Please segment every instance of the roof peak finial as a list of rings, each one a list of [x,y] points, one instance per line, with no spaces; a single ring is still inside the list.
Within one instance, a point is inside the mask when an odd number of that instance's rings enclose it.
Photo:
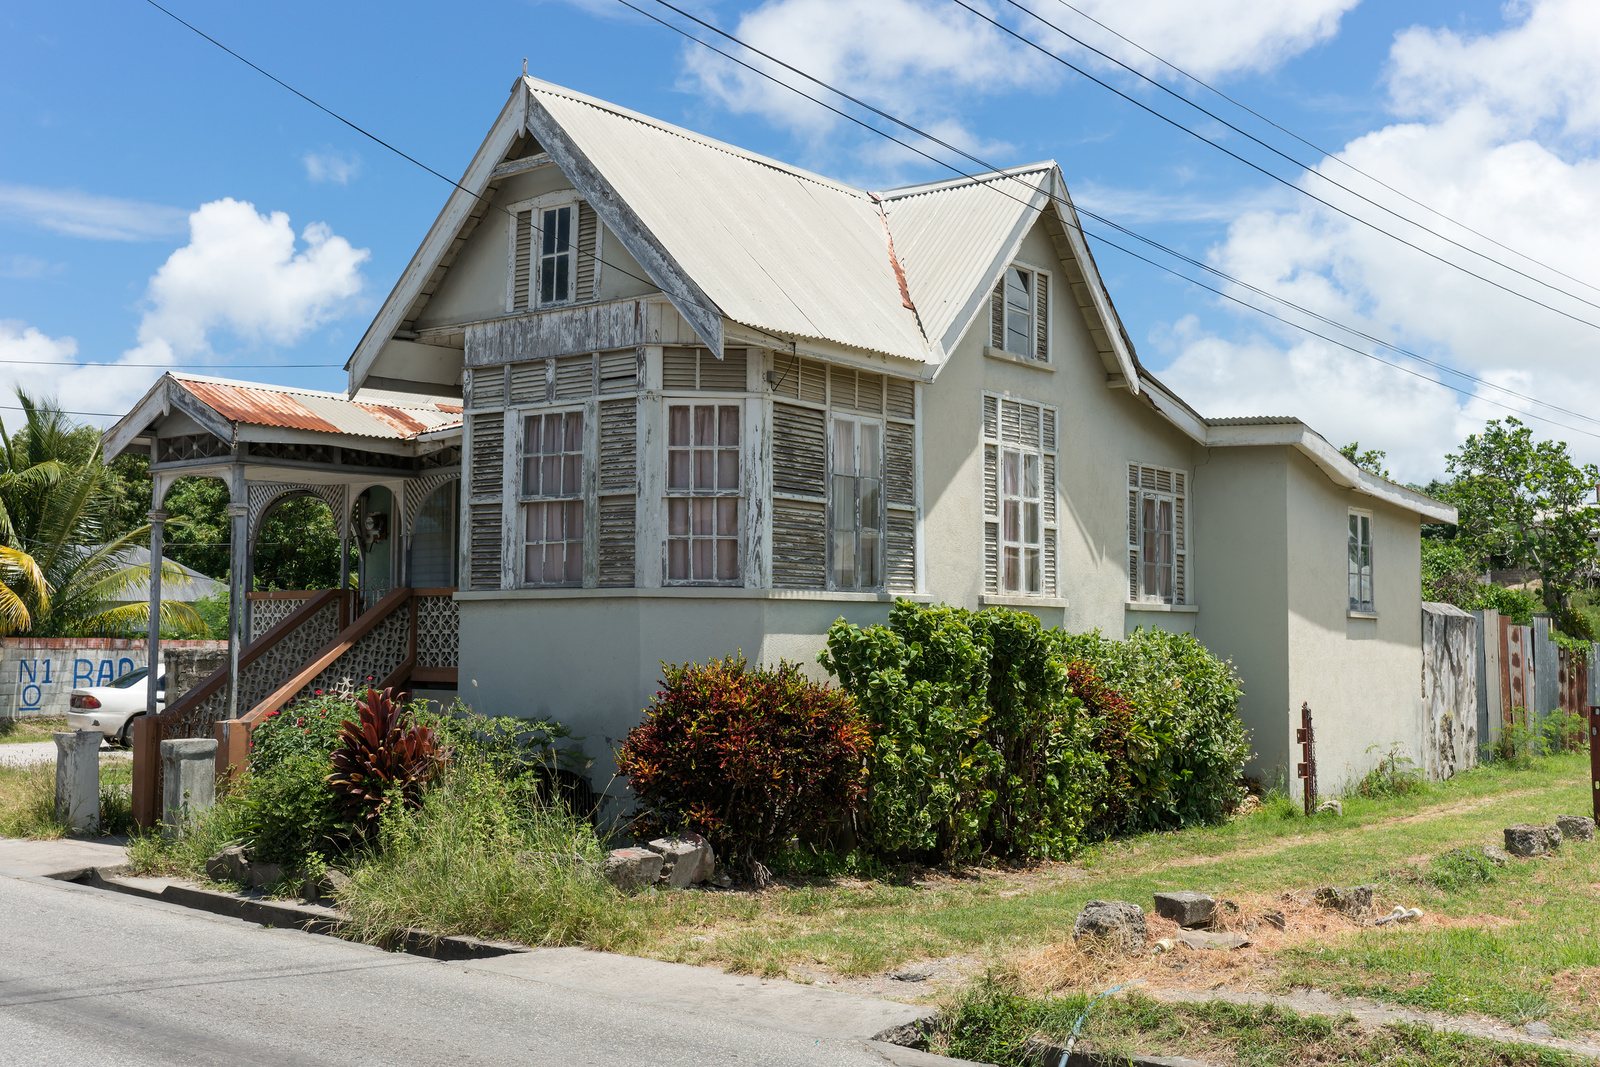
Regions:
[[[527,60],[526,56],[522,60],[522,76],[525,77],[528,75]]]

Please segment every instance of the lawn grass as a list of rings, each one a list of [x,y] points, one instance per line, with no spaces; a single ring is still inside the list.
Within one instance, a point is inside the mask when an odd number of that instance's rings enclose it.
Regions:
[[[1486,882],[1437,887],[1426,880],[1429,861],[1453,847],[1500,843],[1502,827],[1518,822],[1550,823],[1557,813],[1586,813],[1590,789],[1586,753],[1541,759],[1528,769],[1488,766],[1401,798],[1346,798],[1343,816],[1300,817],[1289,804],[1276,804],[1222,826],[1151,835],[1094,846],[1075,862],[1022,872],[1000,869],[911,881],[801,880],[762,894],[646,894],[631,902],[641,921],[590,935],[595,946],[776,976],[801,967],[847,976],[882,974],[915,960],[962,956],[982,967],[1019,973],[1039,992],[1081,989],[1129,970],[1092,966],[1065,950],[1075,916],[1088,899],[1128,899],[1150,909],[1152,892],[1195,888],[1241,902],[1241,925],[1289,892],[1305,895],[1319,885],[1375,883],[1383,910],[1396,903],[1419,906],[1431,914],[1416,926],[1363,928],[1304,904],[1283,938],[1261,936],[1259,946],[1225,961],[1250,988],[1284,992],[1295,983],[1451,1012],[1473,1011],[1516,1023],[1542,1017],[1560,1032],[1600,1029],[1600,846],[1572,844],[1556,859],[1513,862]],[[1145,960],[1139,966],[1169,978],[1167,964]]]
[[[31,719],[0,718],[0,744],[50,741],[55,732],[66,732],[67,726],[65,717]]]
[[[54,760],[22,767],[0,766],[0,837],[56,839],[69,835],[69,829],[55,819],[55,765]],[[102,835],[125,834],[132,830],[131,802],[132,760],[101,757],[100,768]]]
[[[1096,1001],[1084,994],[1042,998],[1030,997],[990,985],[981,985],[958,999],[934,1024],[928,1048],[950,1056],[1008,1067],[1026,1067],[1058,1061],[1061,1049],[1076,1030],[1080,1044],[1117,1057],[1134,1053],[1188,1056],[1228,1067],[1296,1067],[1305,1063],[1404,1064],[1413,1067],[1563,1067],[1584,1062],[1562,1051],[1498,1042],[1412,1025],[1393,1025],[1366,1031],[1352,1019],[1300,1014],[1278,1006],[1245,1006],[1216,1001],[1198,1004],[1167,1004],[1138,993]]]

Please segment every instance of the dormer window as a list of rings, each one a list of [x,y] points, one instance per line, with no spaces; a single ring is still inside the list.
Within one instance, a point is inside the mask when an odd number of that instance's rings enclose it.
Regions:
[[[598,223],[593,211],[570,189],[511,206],[514,219],[509,252],[507,296],[507,312],[538,310],[595,298],[599,260],[598,243]]]
[[[1013,264],[1008,266],[993,291],[991,299],[991,333],[990,346],[1012,356],[1049,362],[1049,275],[1029,267]]]

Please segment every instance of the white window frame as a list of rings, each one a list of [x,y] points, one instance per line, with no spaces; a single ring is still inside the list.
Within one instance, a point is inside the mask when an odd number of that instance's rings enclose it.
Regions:
[[[517,566],[519,585],[535,588],[576,588],[584,585],[590,517],[588,504],[590,483],[592,479],[590,439],[596,430],[585,404],[513,409],[516,419],[517,463],[514,473],[516,492]],[[528,458],[527,421],[532,418],[564,417],[573,413],[583,419],[578,452],[563,449],[562,456],[578,455],[578,485],[575,491],[529,493],[526,472]],[[581,532],[577,538],[568,536],[561,539],[569,546],[575,542],[579,545],[578,578],[555,582],[535,581],[529,575],[526,559],[530,544],[551,542],[531,542],[527,535],[527,524],[531,507],[552,504],[575,505],[580,518]]]
[[[826,422],[827,444],[826,566],[828,590],[849,592],[883,592],[886,588],[886,536],[887,514],[884,480],[886,427],[884,417],[829,411]],[[836,576],[836,510],[844,503],[836,498],[835,483],[837,477],[851,477],[855,484],[850,505],[854,513],[854,548],[857,561],[858,579],[854,585],[839,585]],[[876,527],[866,527],[860,510],[861,452],[860,425],[874,425],[877,429],[878,455]],[[836,425],[842,422],[855,424],[857,429],[854,435],[853,476],[838,472],[837,439]],[[876,581],[869,586],[859,581],[859,561],[865,557],[864,539],[867,529],[876,529],[876,544],[872,551]]]
[[[533,311],[548,308],[568,306],[576,302],[580,211],[581,196],[574,190],[560,190],[513,204],[508,207],[510,218],[507,264],[506,309],[508,313]],[[540,249],[543,231],[542,211],[571,207],[569,239],[566,255],[568,262],[568,292],[565,299],[553,299],[547,302],[540,299],[543,271]],[[515,307],[516,264],[518,248],[518,216],[525,211],[533,212],[530,229],[528,305],[524,308]]]
[[[1051,272],[1022,262],[1012,262],[1007,265],[1000,281],[1002,310],[1000,349],[1007,354],[1036,362],[1051,363],[1051,357],[1055,316],[1051,307]],[[1012,270],[1024,271],[1031,275],[1032,282],[1029,293],[1027,336],[1029,341],[1022,352],[1014,349],[1009,345],[1010,332],[1009,325],[1010,307],[1008,298],[1010,274]],[[1037,350],[1038,322],[1038,309],[1041,287],[1046,305],[1045,342],[1045,354],[1041,359]]]
[[[1054,406],[1023,398],[994,393],[982,394],[981,459],[986,480],[990,454],[994,456],[995,510],[988,510],[988,485],[984,485],[979,507],[984,520],[983,555],[986,595],[1051,599],[1061,596],[1059,559],[1060,545],[1060,412]],[[1035,410],[1039,429],[1033,443],[1007,439],[1005,405],[1022,405]],[[1029,456],[1035,457],[1039,491],[1035,497],[1006,493],[1005,456],[1016,454],[1020,486]],[[1038,541],[1027,541],[1026,503],[1038,502]],[[1018,588],[1007,587],[1007,548],[1016,548],[1018,561]],[[1027,551],[1037,548],[1039,589],[1028,589]],[[1008,538],[1006,500],[1017,501],[1018,538]],[[992,526],[995,554],[993,589],[988,584],[990,530]],[[1054,424],[1053,447],[1048,446],[1046,430],[1047,417]],[[988,412],[993,404],[993,418]]]
[[[1346,549],[1348,611],[1360,614],[1375,614],[1375,554],[1373,542],[1373,512],[1364,509],[1350,508],[1347,514]],[[1358,564],[1358,552],[1364,546],[1366,559]],[[1360,534],[1365,531],[1365,545],[1360,544]],[[1353,586],[1356,590],[1355,595],[1350,595]],[[1364,579],[1365,589],[1359,586]]]
[[[1179,606],[1189,603],[1192,569],[1189,565],[1190,541],[1188,526],[1190,475],[1188,471],[1130,461],[1128,465],[1128,538],[1130,575],[1129,592],[1131,603]],[[1152,535],[1160,542],[1159,516],[1162,503],[1167,505],[1172,525],[1166,546],[1168,559],[1151,564],[1148,549]],[[1150,588],[1149,569],[1152,565],[1164,568],[1170,580],[1170,591]],[[1148,522],[1152,504],[1158,520],[1157,528],[1152,531]]]
[[[664,584],[674,586],[742,586],[747,555],[746,536],[748,506],[745,502],[744,460],[748,431],[744,401],[703,395],[692,397],[675,396],[663,398],[662,405],[665,469],[662,474],[665,496],[662,506],[666,533],[663,539],[662,575]],[[714,561],[718,543],[734,540],[736,556],[733,578],[671,578],[673,542],[682,542],[687,545],[691,575],[696,542],[712,541]],[[693,534],[693,501],[714,500],[713,511],[720,510],[725,502],[733,502],[736,509],[734,533],[731,538],[717,533],[715,513],[711,534]],[[708,451],[712,454],[715,480],[720,483],[721,461],[725,454],[733,459],[735,485],[731,488],[702,488],[694,486],[695,464],[694,453]],[[713,411],[713,430],[719,442],[708,446],[693,445],[694,413],[698,407]],[[675,406],[689,408],[691,444],[673,445],[672,410]],[[690,486],[674,488],[672,466],[674,453],[686,453],[689,457]],[[738,424],[737,440],[732,446],[719,443],[722,410],[733,410]],[[689,534],[674,534],[672,510],[675,502],[684,502],[689,510]]]

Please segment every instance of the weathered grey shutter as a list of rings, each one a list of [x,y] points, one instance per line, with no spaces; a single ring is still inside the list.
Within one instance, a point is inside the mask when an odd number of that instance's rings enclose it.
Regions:
[[[546,402],[548,398],[548,361],[541,360],[533,362],[514,364],[510,367],[510,398],[512,404],[541,403]]]
[[[775,402],[773,406],[773,486],[775,491],[822,498],[826,496],[827,454],[826,443],[826,420],[822,412]]]
[[[983,399],[983,432],[985,437],[992,440],[999,440],[999,402],[997,397],[986,395]]]
[[[600,390],[601,394],[615,392],[630,392],[636,390],[638,378],[639,352],[635,348],[609,352],[600,353]]]
[[[513,265],[512,310],[525,310],[529,308],[533,235],[533,211],[518,212],[515,218]]]
[[[1140,566],[1139,535],[1140,469],[1137,464],[1130,464],[1128,470],[1129,481],[1127,523],[1129,600],[1136,601],[1140,599]]]
[[[1049,336],[1049,278],[1042,274],[1035,274],[1036,298],[1035,330],[1036,334],[1034,357],[1038,360],[1048,362],[1050,357],[1048,340]]]
[[[699,350],[699,389],[706,390],[745,392],[747,387],[747,350],[742,348],[724,349],[723,358],[719,360],[708,350]]]
[[[826,510],[823,502],[782,498],[774,498],[772,509],[772,526],[773,584],[774,588],[824,589],[826,585]]]
[[[999,457],[996,445],[985,443],[984,448],[984,490],[985,538],[984,549],[985,589],[989,594],[998,593],[1000,577],[999,570],[999,526],[998,475]]]
[[[888,505],[915,506],[914,462],[914,438],[913,429],[910,425],[891,421],[885,425],[884,454],[884,489]]]
[[[884,489],[886,505],[886,523],[884,540],[886,585],[891,592],[916,592],[916,539],[915,432],[913,424],[892,419],[885,422],[884,451]],[[896,385],[900,379],[887,379],[887,406],[891,415],[898,416],[912,408],[908,397],[897,397]],[[910,392],[911,383],[905,382],[906,392]]]
[[[595,358],[591,355],[564,357],[556,360],[554,380],[554,399],[559,400],[568,400],[586,397],[594,392]]]
[[[698,355],[696,350],[691,348],[666,348],[663,354],[663,387],[668,390],[694,390],[698,388]]]
[[[773,358],[778,379],[772,388],[773,395],[821,405],[827,402],[827,366],[818,362],[780,353]]]
[[[915,535],[915,514],[911,511],[891,508],[887,512],[885,537],[887,562],[886,567],[887,588],[892,592],[916,592]]]
[[[1174,604],[1187,604],[1186,573],[1187,568],[1186,503],[1186,475],[1181,472],[1174,472]]]
[[[501,366],[474,368],[469,370],[466,394],[468,407],[476,409],[502,407],[505,402],[505,368]]]
[[[579,301],[594,300],[597,296],[597,279],[599,270],[598,249],[598,218],[588,202],[580,201],[577,206],[577,234],[575,272],[575,299]]]
[[[468,557],[466,569],[470,586],[475,589],[499,589],[502,576],[503,480],[505,469],[504,440],[505,414],[497,412],[469,415],[467,430],[469,446],[466,452],[468,495]]]
[[[598,541],[597,584],[603,587],[631,587],[635,584],[636,526],[636,505],[638,485],[637,454],[637,400],[626,398],[599,402]]]
[[[1004,349],[1005,343],[1005,278],[1002,272],[1002,277],[997,282],[991,296],[990,316],[991,330],[991,346],[998,349]]]
[[[886,401],[887,414],[891,417],[911,421],[915,416],[915,387],[911,381],[897,378],[889,378],[887,382]]]

